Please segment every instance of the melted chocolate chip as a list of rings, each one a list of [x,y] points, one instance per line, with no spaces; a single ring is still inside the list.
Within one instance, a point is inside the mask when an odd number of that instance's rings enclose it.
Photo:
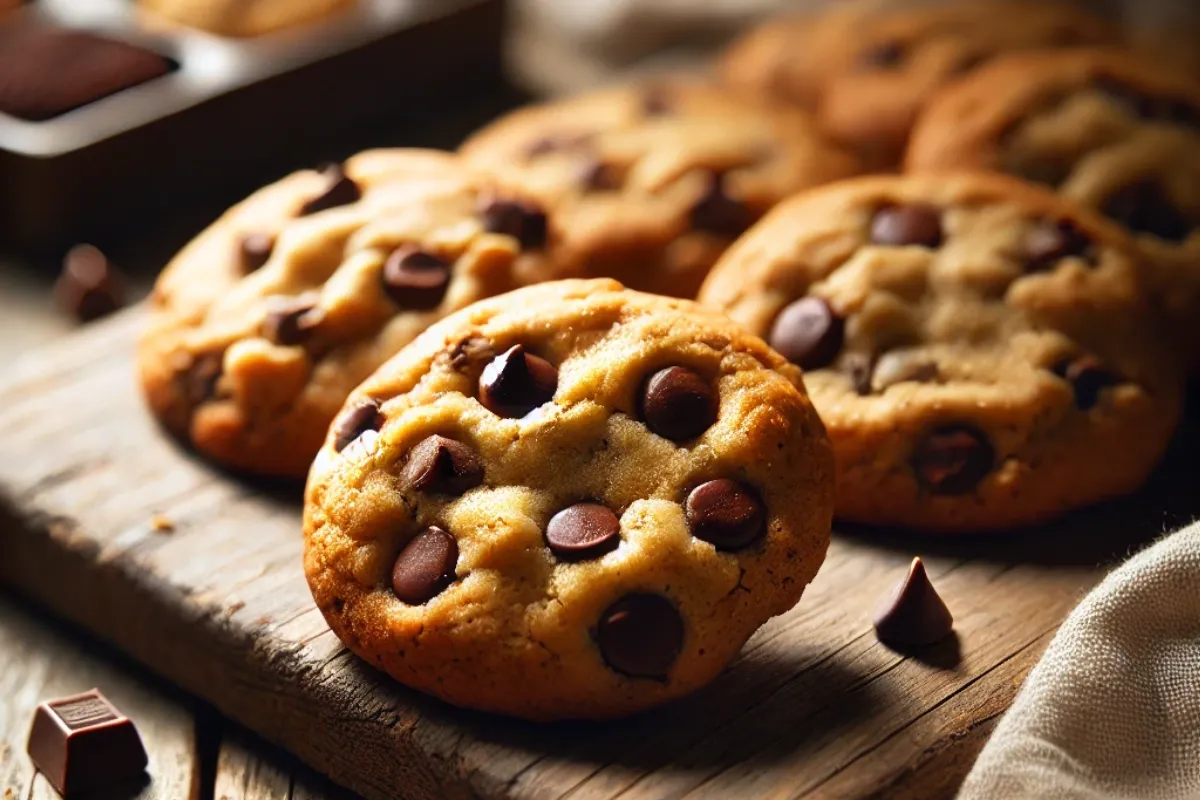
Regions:
[[[1072,385],[1076,406],[1082,410],[1091,409],[1097,404],[1101,391],[1121,382],[1096,356],[1085,355],[1077,358],[1066,360],[1055,367],[1054,372]]]
[[[1110,196],[1101,207],[1102,212],[1134,232],[1150,235],[1168,242],[1180,243],[1187,239],[1194,227],[1193,222],[1183,215],[1166,194],[1162,186],[1155,181],[1143,180],[1127,186]]]
[[[765,511],[759,498],[745,486],[729,479],[717,479],[702,484],[691,491],[685,502],[685,513],[694,536],[715,545],[719,550],[738,550],[750,545],[765,534]]]
[[[704,193],[690,211],[690,225],[692,229],[712,233],[720,236],[735,237],[744,232],[753,221],[751,213],[744,205],[728,196],[724,189],[724,177],[721,173],[712,172],[707,175],[707,181]]]
[[[844,343],[844,320],[837,316],[826,301],[818,297],[803,297],[786,306],[777,317],[770,331],[769,340],[771,346],[787,359],[805,369],[818,369],[829,365],[835,360]]]
[[[676,607],[666,598],[656,594],[634,593],[625,596],[611,605],[601,614],[596,631],[597,644],[606,663],[616,671],[633,677],[664,678],[677,658],[682,647],[684,631],[683,621]]]
[[[711,384],[693,370],[683,367],[676,366],[659,370],[651,375],[644,385],[641,397],[641,416],[651,431],[670,440],[680,442],[689,440],[701,435],[716,421],[718,412],[718,398]]]
[[[453,369],[461,373],[472,371],[479,364],[483,362],[489,362],[495,357],[495,353],[490,343],[485,337],[471,336],[458,342],[450,354],[450,362]]]
[[[475,451],[464,443],[438,435],[432,435],[421,441],[411,450],[400,480],[401,485],[410,490],[458,496],[482,483],[484,475],[483,465]]]
[[[218,353],[208,353],[196,357],[187,371],[183,375],[184,392],[190,405],[199,405],[211,399],[215,395],[216,385],[223,371],[223,355]]]
[[[125,305],[126,299],[125,282],[119,272],[102,252],[94,246],[84,244],[72,247],[65,256],[62,271],[54,286],[55,297],[60,307],[80,322],[89,322],[112,313]]]
[[[310,302],[295,300],[280,303],[270,310],[265,317],[262,326],[262,335],[276,344],[287,346],[297,345],[306,341],[323,320],[324,312]]]
[[[1027,271],[1041,271],[1053,268],[1061,260],[1068,257],[1085,257],[1089,252],[1092,244],[1087,235],[1071,222],[1066,219],[1055,222],[1045,221],[1030,229],[1024,240],[1026,267]]]
[[[326,182],[326,188],[318,195],[307,201],[302,207],[300,212],[302,216],[313,214],[333,208],[358,202],[361,198],[361,191],[358,185],[344,173],[342,165],[338,164],[329,164],[321,168],[321,172]]]
[[[381,275],[385,291],[392,300],[403,309],[426,310],[438,307],[443,300],[451,277],[450,264],[441,258],[412,246],[404,246],[394,250],[384,263]]]
[[[928,248],[938,248],[943,240],[940,210],[927,204],[915,203],[912,204],[887,206],[877,211],[871,222],[870,231],[870,240],[873,244],[889,246],[920,246]]]
[[[911,457],[911,465],[920,484],[934,494],[954,496],[970,493],[995,467],[995,450],[985,434],[972,427],[964,425],[953,425],[938,428],[928,433],[917,445]]]
[[[546,245],[548,233],[548,221],[544,210],[532,202],[497,198],[490,198],[482,201],[480,209],[485,229],[490,232],[508,235],[516,239],[523,249],[538,250]]]
[[[275,245],[275,238],[269,234],[261,233],[251,233],[242,237],[239,242],[239,249],[242,268],[245,273],[253,272],[265,265],[272,253]]]
[[[562,560],[575,561],[596,558],[616,548],[620,541],[620,523],[615,513],[605,506],[595,503],[578,503],[555,514],[549,522],[545,535],[547,543],[553,553]]]
[[[392,586],[395,596],[408,605],[422,605],[445,590],[456,579],[455,570],[458,554],[458,546],[453,536],[442,528],[431,526],[416,536],[405,546],[396,559],[392,573]]]
[[[380,410],[379,402],[370,398],[361,398],[343,412],[334,425],[334,450],[340,453],[354,441],[368,431],[378,431],[382,426],[384,420]]]
[[[620,176],[616,168],[597,159],[593,159],[584,163],[579,169],[579,182],[587,191],[608,191],[620,188],[621,183]]]
[[[520,345],[516,345],[485,366],[479,382],[480,401],[485,407],[502,417],[518,418],[524,416],[534,409],[552,400],[557,387],[558,372],[548,361],[528,352]]]
[[[905,647],[930,645],[945,638],[953,631],[953,617],[929,579],[922,560],[915,557],[905,578],[901,581],[879,607],[874,622],[874,626],[880,641],[886,644]]]
[[[840,365],[842,371],[847,374],[856,393],[860,396],[869,396],[872,392],[872,359],[870,355],[863,353],[848,353],[843,358]]]

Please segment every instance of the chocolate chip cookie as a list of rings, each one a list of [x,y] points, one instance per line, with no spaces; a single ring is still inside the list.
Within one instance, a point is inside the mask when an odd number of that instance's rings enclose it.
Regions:
[[[1159,460],[1180,416],[1182,378],[1174,361],[1164,356],[1163,340],[1144,294],[1134,245],[1122,231],[1086,210],[1028,183],[989,173],[866,178],[816,190],[783,203],[727,253],[703,287],[700,301],[724,311],[806,371],[805,382],[831,436],[838,464],[837,514],[847,520],[946,532],[998,529],[1046,521],[1065,511],[1136,490]]]
[[[173,22],[223,36],[238,37],[255,37],[298,25],[318,21],[354,5],[359,0],[137,0],[143,8]]]
[[[149,327],[141,342],[139,360],[142,384],[151,408],[167,427],[215,460],[245,471],[300,477],[305,475],[332,419],[353,387],[434,321],[481,298],[557,276],[544,247],[545,216],[532,201],[498,191],[448,153],[401,149],[370,151],[321,170],[296,173],[239,203],[183,250],[164,271],[152,295]]]
[[[661,78],[655,82],[617,88],[514,112],[475,135],[461,149],[466,158],[554,209],[556,246],[561,258],[574,264],[579,277],[615,277],[631,288],[673,296],[693,297],[709,268],[728,244],[778,201],[792,192],[852,174],[858,165],[818,135],[807,117],[796,111],[767,109],[700,82]]]
[[[916,127],[906,161],[909,170],[976,168],[1001,170],[1049,185],[1069,197],[1101,211],[1133,233],[1147,261],[1152,291],[1175,329],[1175,350],[1200,368],[1200,191],[1200,84],[1119,50],[1096,49],[1057,53],[1027,54],[999,60],[942,93],[929,107]]]
[[[354,652],[406,684],[458,705],[535,719],[616,717],[667,701],[707,683],[732,659],[756,627],[793,607],[825,558],[832,510],[833,452],[805,392],[799,370],[726,318],[689,302],[628,291],[612,280],[553,282],[477,303],[437,324],[358,387],[341,413],[310,473],[305,507],[306,571],[314,597],[333,630]]]
[[[941,86],[996,56],[1010,51],[1117,42],[1117,35],[1108,24],[1074,5],[1040,0],[965,0],[896,8],[870,2],[831,3],[818,15],[773,21],[733,45],[724,60],[723,73],[733,87],[812,110],[824,132],[854,148],[871,167],[884,170],[900,163],[909,131],[921,107]]]

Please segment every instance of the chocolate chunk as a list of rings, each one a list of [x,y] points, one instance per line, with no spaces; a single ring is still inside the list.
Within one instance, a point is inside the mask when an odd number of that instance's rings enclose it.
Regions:
[[[482,201],[480,209],[485,229],[490,232],[509,235],[517,239],[523,249],[541,250],[545,245],[548,237],[548,221],[544,210],[532,202],[497,198],[490,198]]]
[[[453,536],[442,528],[431,526],[410,540],[397,557],[392,573],[392,586],[395,596],[408,605],[421,605],[439,594],[456,580],[455,569],[459,553],[457,543]]]
[[[310,302],[299,300],[284,300],[274,305],[267,313],[262,324],[262,335],[274,343],[285,346],[298,345],[307,340],[324,319],[324,311]]]
[[[825,300],[818,297],[803,297],[786,306],[776,318],[769,335],[770,345],[787,359],[805,369],[819,369],[834,362],[844,343],[844,320],[837,316]]]
[[[326,181],[326,188],[318,195],[307,201],[301,208],[301,215],[309,215],[337,207],[357,203],[361,198],[361,191],[358,185],[344,173],[342,165],[338,164],[327,164],[321,168],[321,172]]]
[[[72,795],[133,785],[142,778],[148,762],[146,751],[134,723],[117,709],[97,688],[84,693],[42,703],[36,709],[27,747],[32,762],[61,795]]]
[[[889,246],[920,246],[928,248],[936,248],[941,245],[943,238],[940,210],[927,204],[914,203],[903,205],[893,205],[882,208],[873,217],[870,228],[870,240],[873,244]]]
[[[894,351],[886,353],[880,357],[873,372],[872,385],[878,391],[882,391],[891,386],[905,382],[928,382],[936,380],[939,376],[939,368],[935,362],[927,358],[923,358],[911,352]]]
[[[273,251],[275,243],[275,238],[269,234],[261,233],[251,233],[244,236],[240,239],[239,246],[240,255],[243,272],[247,273],[255,271],[263,266],[269,259]]]
[[[759,498],[745,486],[728,479],[717,479],[702,484],[691,491],[686,500],[685,510],[688,521],[694,536],[715,545],[719,550],[737,550],[745,547],[765,535],[765,511]]]
[[[384,419],[380,411],[380,402],[371,398],[360,398],[340,415],[334,426],[334,450],[340,453],[351,443],[368,431],[378,431],[382,426]]]
[[[596,558],[616,548],[620,541],[620,522],[615,513],[603,505],[588,502],[576,504],[556,513],[548,523],[545,535],[548,545],[554,554],[562,560],[573,561]]]
[[[482,462],[471,447],[461,442],[438,435],[431,435],[410,450],[408,461],[401,475],[401,485],[412,490],[451,495],[461,495],[482,483],[484,474]]]
[[[514,418],[523,417],[535,408],[552,400],[557,387],[558,371],[546,360],[527,352],[523,346],[515,345],[488,364],[483,371],[479,382],[480,400],[485,407],[500,416]]]
[[[1174,204],[1166,194],[1162,186],[1155,181],[1142,180],[1125,187],[1112,195],[1101,205],[1102,212],[1132,231],[1153,236],[1168,242],[1180,243],[1187,239],[1193,229],[1194,225]]]
[[[856,393],[860,396],[869,396],[872,392],[872,359],[870,355],[863,353],[848,353],[842,359],[840,366],[842,371],[849,376],[852,385]]]
[[[425,310],[435,308],[443,301],[450,279],[450,263],[414,246],[403,246],[392,252],[385,262],[382,271],[382,278],[385,291],[394,302],[403,309]]]
[[[668,439],[679,442],[689,440],[701,435],[716,421],[718,412],[718,398],[710,383],[693,370],[683,367],[675,366],[659,370],[651,375],[644,385],[641,397],[641,416],[651,431]]]
[[[862,52],[859,58],[861,64],[870,68],[889,69],[896,67],[903,61],[907,53],[907,49],[904,43],[897,40],[887,40]]]
[[[904,647],[929,645],[939,641],[950,635],[953,629],[953,619],[949,610],[930,581],[922,560],[918,557],[913,560],[907,575],[893,590],[880,606],[875,617],[874,626],[880,641],[886,644]]]
[[[721,236],[736,237],[745,231],[753,221],[751,213],[744,205],[728,196],[724,188],[724,177],[721,173],[711,172],[706,177],[706,186],[703,194],[690,211],[690,227],[695,230],[704,231]]]
[[[985,434],[972,427],[961,425],[952,425],[935,429],[926,435],[917,445],[911,458],[911,464],[919,483],[934,494],[945,495],[960,495],[970,493],[995,467],[995,450]]]
[[[640,107],[644,116],[651,117],[664,116],[669,114],[674,110],[671,94],[667,87],[660,85],[646,86],[642,91],[640,99]]]
[[[607,191],[620,188],[621,183],[620,176],[616,168],[599,160],[593,159],[584,163],[579,170],[579,182],[587,191]]]
[[[490,343],[485,337],[471,336],[458,342],[450,354],[451,367],[458,372],[466,372],[471,370],[476,364],[493,359],[495,355]]]
[[[183,388],[184,393],[190,405],[194,406],[199,405],[209,400],[214,396],[217,383],[223,371],[223,354],[217,353],[208,353],[194,357],[190,367],[182,376]]]
[[[88,322],[109,314],[123,307],[126,301],[125,283],[121,275],[100,250],[90,245],[83,244],[71,248],[64,259],[62,271],[54,286],[54,293],[61,308],[81,322]]]
[[[1091,241],[1086,234],[1067,219],[1054,222],[1044,221],[1032,228],[1026,236],[1024,242],[1026,265],[1027,271],[1040,271],[1052,268],[1060,260],[1071,256],[1086,257],[1091,247]]]
[[[633,677],[664,678],[677,658],[682,646],[684,633],[683,621],[676,607],[666,598],[656,594],[634,593],[625,596],[608,607],[600,617],[596,632],[597,644],[606,663],[616,671]]]
[[[1096,405],[1101,391],[1120,382],[1118,378],[1104,366],[1103,362],[1094,356],[1087,355],[1061,362],[1053,371],[1071,384],[1075,397],[1076,406],[1082,410],[1088,410]]]

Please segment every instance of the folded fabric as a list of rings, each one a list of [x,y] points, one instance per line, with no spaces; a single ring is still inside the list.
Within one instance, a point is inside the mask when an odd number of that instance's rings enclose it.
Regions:
[[[1155,798],[1200,798],[1200,526],[1199,522],[1156,543],[1115,570],[1069,615],[981,754],[960,791],[960,800],[983,798]]]

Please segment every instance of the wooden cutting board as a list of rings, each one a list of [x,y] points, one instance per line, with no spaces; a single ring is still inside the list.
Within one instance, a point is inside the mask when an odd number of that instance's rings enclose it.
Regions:
[[[886,531],[841,533],[800,606],[757,632],[738,661],[709,688],[672,706],[615,723],[535,725],[452,708],[395,684],[352,656],[328,630],[308,593],[301,569],[300,486],[240,480],[201,463],[164,436],[145,412],[135,385],[131,351],[142,313],[134,309],[27,355],[8,370],[0,395],[0,578],[113,642],[164,675],[368,798],[731,798],[878,795],[927,798],[950,795],[1065,615],[1115,558],[1200,511],[1196,430],[1182,434],[1159,475],[1142,494],[1044,529],[991,537],[923,537]],[[875,603],[901,577],[912,554],[922,554],[956,619],[957,640],[909,658],[878,644],[869,623]]]

